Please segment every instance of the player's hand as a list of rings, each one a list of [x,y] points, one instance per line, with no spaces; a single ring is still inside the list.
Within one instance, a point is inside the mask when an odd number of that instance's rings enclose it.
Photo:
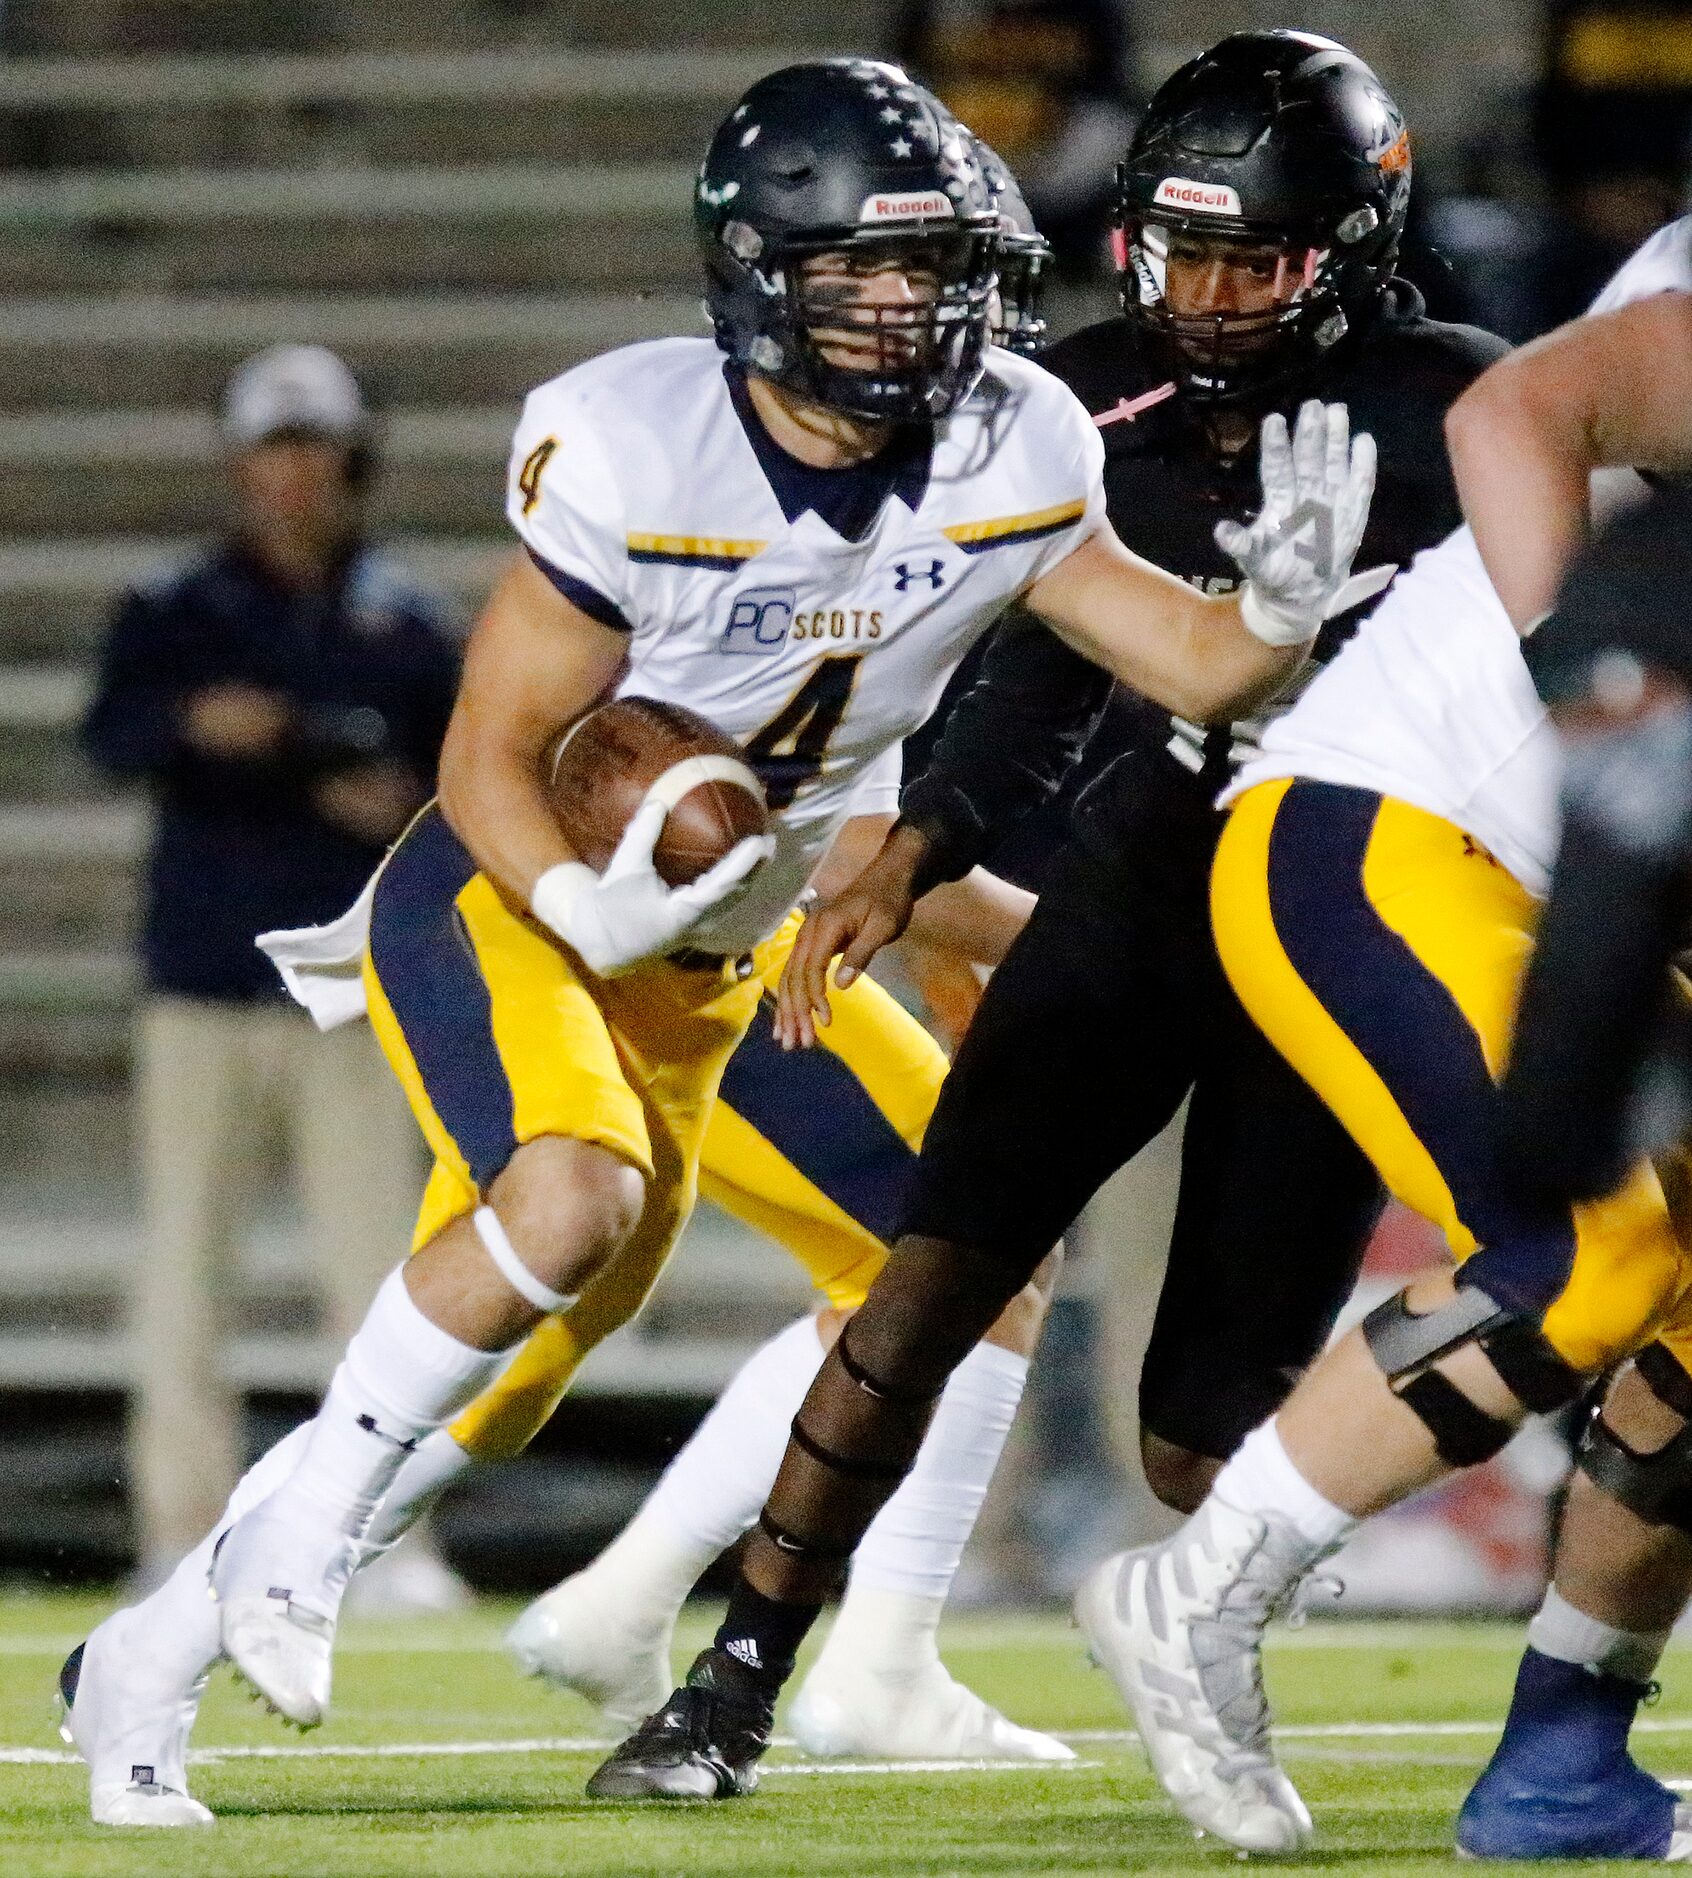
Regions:
[[[844,990],[882,947],[901,936],[910,920],[915,899],[915,870],[921,851],[893,837],[843,892],[808,913],[778,986],[774,1033],[783,1049],[808,1048],[816,1043],[816,1026],[831,1022],[828,973],[831,960],[840,959],[833,983]]]
[[[694,883],[670,888],[657,872],[653,856],[667,813],[664,803],[648,799],[631,818],[603,874],[578,861],[556,864],[539,878],[530,897],[534,915],[577,953],[593,973],[610,977],[674,948],[694,925],[737,893],[755,869],[774,852],[774,839],[769,835],[745,838]]]
[[[1269,645],[1290,646],[1307,643],[1334,609],[1362,540],[1375,480],[1375,446],[1367,432],[1351,439],[1346,405],[1309,400],[1301,408],[1290,440],[1284,417],[1274,412],[1264,420],[1259,448],[1263,506],[1250,525],[1218,522],[1214,539],[1247,576],[1240,598],[1245,625]]]

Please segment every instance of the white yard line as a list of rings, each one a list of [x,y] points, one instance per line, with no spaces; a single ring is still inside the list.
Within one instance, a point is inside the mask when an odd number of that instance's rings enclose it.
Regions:
[[[191,1752],[188,1758],[198,1765],[244,1760],[439,1758],[465,1756],[591,1753],[613,1745],[613,1737],[583,1735],[493,1740],[370,1744],[267,1744],[202,1748]],[[1447,1720],[1428,1722],[1357,1722],[1289,1725],[1275,1730],[1278,1739],[1290,1743],[1395,1739],[1488,1738],[1498,1734],[1500,1722]],[[1099,1762],[1043,1763],[935,1760],[931,1761],[838,1761],[776,1765],[767,1770],[770,1775],[975,1770],[1010,1770],[1045,1767],[1094,1767]],[[80,1758],[69,1752],[24,1746],[0,1747],[0,1765],[73,1765]],[[1077,1745],[1126,1745],[1135,1739],[1131,1731],[1119,1729],[1062,1730],[1060,1738]],[[1645,1716],[1634,1723],[1635,1734],[1692,1734],[1692,1717]],[[773,1746],[791,1748],[791,1737],[777,1736]],[[1692,1777],[1678,1784],[1692,1788]]]
[[[383,1744],[286,1744],[210,1748],[191,1751],[187,1758],[192,1765],[205,1766],[240,1760],[332,1760],[437,1758],[602,1752],[614,1744],[611,1740],[573,1737],[540,1737],[493,1741]],[[923,1761],[821,1761],[771,1765],[763,1770],[767,1778],[950,1772],[1000,1772],[1095,1769],[1104,1763],[1085,1759],[1057,1763],[1013,1762],[960,1759],[936,1759]],[[0,1748],[0,1765],[79,1766],[81,1758],[72,1752],[24,1747]]]

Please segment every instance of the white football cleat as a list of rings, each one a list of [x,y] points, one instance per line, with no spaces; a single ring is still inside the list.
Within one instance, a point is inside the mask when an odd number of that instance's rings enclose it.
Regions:
[[[631,1611],[627,1595],[594,1564],[568,1578],[526,1607],[507,1632],[505,1643],[521,1672],[582,1695],[626,1733],[665,1706],[675,1685],[670,1661],[677,1610]]]
[[[82,1756],[90,1770],[90,1813],[95,1824],[123,1827],[164,1828],[209,1826],[215,1823],[213,1813],[188,1793],[185,1766],[186,1744],[206,1681],[206,1672],[184,1686],[171,1686],[141,1646],[135,1612],[124,1610],[107,1619],[68,1657],[59,1674],[60,1736]]]
[[[1240,1512],[1212,1498],[1167,1542],[1109,1558],[1084,1579],[1075,1597],[1075,1616],[1096,1657],[1129,1708],[1156,1776],[1178,1808],[1196,1826],[1244,1852],[1294,1852],[1310,1844],[1314,1827],[1306,1805],[1273,1757],[1259,1655],[1263,1630],[1314,1561],[1310,1546],[1287,1523]]]
[[[237,1520],[222,1537],[209,1578],[219,1608],[222,1649],[237,1671],[275,1713],[305,1731],[324,1721],[330,1706],[333,1643],[341,1599],[357,1562],[358,1543],[316,1517],[310,1504],[277,1494]]]
[[[925,1663],[915,1672],[873,1669],[832,1659],[826,1648],[800,1688],[787,1715],[788,1725],[802,1751],[817,1758],[863,1755],[889,1759],[943,1759],[1040,1762],[1063,1762],[1075,1759],[1074,1751],[1057,1738],[1016,1724],[954,1678],[938,1658]]]

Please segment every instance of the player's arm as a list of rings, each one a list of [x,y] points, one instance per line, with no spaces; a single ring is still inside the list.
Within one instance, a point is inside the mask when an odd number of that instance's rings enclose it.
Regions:
[[[1302,407],[1292,436],[1278,413],[1265,419],[1260,444],[1263,505],[1250,525],[1219,522],[1215,538],[1247,577],[1233,596],[1207,596],[1131,553],[1105,524],[1029,588],[1024,602],[1065,640],[1140,693],[1189,721],[1206,723],[1245,715],[1279,688],[1305,653],[1324,620],[1350,603],[1346,584],[1367,518],[1375,467],[1373,440],[1366,435],[1351,438],[1346,408],[1309,401]]]
[[[544,765],[562,731],[610,690],[625,661],[626,635],[593,618],[556,589],[524,556],[501,579],[472,635],[458,700],[441,754],[441,811],[483,871],[602,975],[614,974],[673,946],[702,915],[733,892],[770,849],[766,838],[743,841],[695,883],[670,889],[657,873],[652,856],[666,815],[662,802],[649,801],[636,811],[603,874],[578,860],[555,825],[543,789]]]
[[[1177,714],[1199,722],[1245,714],[1279,687],[1306,653],[1323,621],[1353,603],[1369,575],[1348,579],[1367,518],[1376,465],[1372,438],[1351,438],[1345,406],[1309,402],[1301,409],[1293,436],[1278,413],[1264,420],[1260,455],[1264,505],[1249,526],[1219,522],[1215,537],[1247,577],[1233,596],[1211,598],[1127,551],[1104,521],[1024,590],[1024,603],[1076,651]],[[905,924],[929,843],[923,828],[903,820],[853,887],[809,921],[784,974],[777,1029],[786,1048],[814,1042],[814,1022],[828,1023],[827,965],[837,952],[842,960],[838,982],[845,983]]]
[[[976,680],[951,708],[921,772],[903,786],[899,803],[901,828],[921,836],[921,868],[913,877],[914,893],[963,878],[988,858],[1026,815],[1044,805],[1058,791],[1095,730],[1112,691],[1111,675],[1081,656],[1027,613],[1017,610],[996,625]]]
[[[921,834],[888,814],[852,817],[844,826],[810,883],[817,904],[808,915],[779,984],[773,1034],[785,1049],[809,1047],[816,1041],[813,1008],[827,1016],[827,970],[835,954],[844,952],[835,983],[844,988],[882,947],[906,935],[970,964],[996,968],[1033,912],[1035,896],[977,865],[961,878],[917,893],[910,888],[926,845]]]
[[[1200,724],[1243,716],[1280,688],[1308,650],[1310,637],[1288,643],[1265,643],[1243,622],[1239,597],[1207,595],[1127,550],[1107,523],[1024,596],[1029,607],[1071,646],[1137,692],[1179,716]]]
[[[562,836],[543,791],[544,767],[561,732],[610,691],[626,658],[627,636],[590,617],[561,594],[524,554],[514,556],[486,604],[469,641],[463,676],[440,756],[439,796],[442,813],[481,869],[514,901],[529,905],[536,884],[551,868],[577,859]]]
[[[1019,613],[998,624],[975,682],[951,708],[924,770],[900,793],[900,817],[860,815],[849,822],[812,884],[817,897],[783,975],[775,1033],[788,1048],[813,1042],[812,1006],[826,1013],[826,975],[831,958],[842,956],[840,983],[847,984],[878,950],[907,931],[980,964],[996,964],[1032,909],[1032,898],[979,866],[1021,818],[1050,799],[1084,749],[1111,692],[1111,676],[1067,647],[1038,621]]]
[[[1446,433],[1463,508],[1495,587],[1517,628],[1525,629],[1551,609],[1563,574],[1587,537],[1590,521],[1589,478],[1593,470],[1617,465],[1674,472],[1692,463],[1692,294],[1664,293],[1610,312],[1577,319],[1492,365],[1446,414]]]
[[[976,865],[960,879],[944,881],[917,894],[903,933],[970,963],[994,968],[1000,962],[1032,912],[1036,895]],[[854,816],[843,827],[809,884],[818,902],[826,904],[845,892],[875,860],[898,824],[891,814]]]

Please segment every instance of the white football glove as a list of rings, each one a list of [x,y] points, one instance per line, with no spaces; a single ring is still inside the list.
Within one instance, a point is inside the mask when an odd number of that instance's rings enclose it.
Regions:
[[[769,835],[745,838],[694,883],[670,888],[656,871],[654,851],[669,809],[662,800],[647,799],[630,820],[603,874],[578,861],[557,864],[539,877],[531,896],[532,912],[599,976],[612,976],[673,948],[699,920],[733,896],[756,868],[774,852],[775,840]]]
[[[1367,432],[1351,439],[1346,405],[1309,400],[1301,408],[1290,441],[1284,417],[1274,412],[1263,421],[1259,453],[1263,506],[1249,526],[1223,520],[1215,528],[1215,540],[1247,576],[1240,597],[1244,624],[1263,642],[1277,646],[1300,645],[1313,638],[1325,618],[1344,607],[1351,564],[1361,542],[1375,480],[1375,445]]]

